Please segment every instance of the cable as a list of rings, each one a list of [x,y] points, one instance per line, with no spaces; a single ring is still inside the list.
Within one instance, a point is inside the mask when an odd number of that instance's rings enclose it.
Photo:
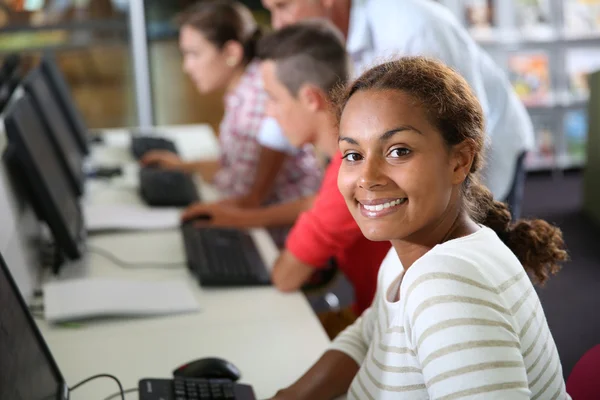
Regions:
[[[118,378],[112,375],[108,374],[100,374],[89,377],[78,383],[69,389],[70,392],[74,391],[74,390],[88,382],[99,378],[109,378],[114,380],[117,384],[120,390],[118,394],[119,394],[122,400],[125,400],[125,396],[123,388],[121,383]]]
[[[170,267],[186,267],[187,263],[183,261],[170,263],[168,262],[163,262],[159,263],[155,262],[136,262],[134,263],[122,260],[106,249],[98,248],[94,246],[87,246],[87,252],[99,255],[107,259],[116,265],[122,268],[129,269],[162,269]]]
[[[123,391],[124,394],[138,392],[139,389],[137,388],[131,388]],[[119,393],[115,393],[106,398],[103,400],[111,400],[119,396],[121,394]]]

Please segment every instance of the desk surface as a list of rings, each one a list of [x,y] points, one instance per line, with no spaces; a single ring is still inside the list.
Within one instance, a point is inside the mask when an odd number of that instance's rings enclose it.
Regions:
[[[197,313],[174,316],[132,319],[128,318],[87,321],[77,326],[68,328],[50,325],[38,319],[38,324],[69,385],[98,373],[109,373],[118,377],[125,388],[137,387],[138,380],[145,377],[170,377],[174,368],[193,359],[212,356],[222,357],[234,363],[242,371],[242,381],[252,385],[258,398],[265,398],[296,380],[325,350],[329,341],[318,320],[302,293],[283,294],[270,287],[235,289],[206,289],[201,287],[184,266],[161,269],[125,270],[98,255],[90,253],[85,267],[79,272],[87,276],[125,277],[152,280],[181,279],[188,283],[197,297],[201,310]],[[186,258],[179,229],[162,231],[124,232],[89,236],[88,244],[107,250],[122,259],[137,263],[145,261],[173,263]],[[127,150],[128,141],[125,132],[111,131],[106,134],[106,143],[93,149],[92,160],[104,163],[129,161],[128,173],[114,185],[91,184],[84,201],[100,203],[121,201],[134,204],[140,200],[124,187],[134,185],[135,168]],[[197,157],[209,158],[218,155],[218,145],[209,127],[202,126],[164,128],[160,129],[174,139],[185,158]],[[113,382],[100,380],[86,385],[74,392],[72,399],[102,399],[117,390]],[[255,230],[254,234],[265,257],[272,260],[276,255],[275,248],[264,230]],[[137,398],[136,394],[127,398]]]

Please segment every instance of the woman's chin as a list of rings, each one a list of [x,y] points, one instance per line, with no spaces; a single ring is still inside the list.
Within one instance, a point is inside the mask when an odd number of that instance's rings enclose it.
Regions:
[[[376,242],[385,241],[389,241],[394,239],[394,235],[391,234],[382,230],[377,229],[373,229],[370,227],[365,229],[361,228],[361,230],[363,234],[368,240]]]

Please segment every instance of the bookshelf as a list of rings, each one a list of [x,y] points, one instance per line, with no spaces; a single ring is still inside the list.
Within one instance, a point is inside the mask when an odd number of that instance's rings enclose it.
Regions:
[[[586,138],[588,127],[589,74],[600,69],[600,0],[438,0],[457,16],[475,39],[507,73],[514,87],[526,106],[533,121],[536,133],[536,149],[526,159],[527,170],[562,170],[584,167],[586,160]]]

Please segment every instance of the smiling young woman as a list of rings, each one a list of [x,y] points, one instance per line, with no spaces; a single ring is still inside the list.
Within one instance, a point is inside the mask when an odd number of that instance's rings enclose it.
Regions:
[[[513,222],[505,204],[494,201],[490,192],[478,182],[484,156],[484,119],[481,107],[465,80],[451,69],[439,62],[419,57],[407,57],[372,68],[334,96],[339,112],[339,144],[343,159],[338,178],[338,185],[350,211],[365,236],[372,241],[391,241],[393,248],[381,265],[375,300],[356,322],[335,338],[330,350],[296,383],[279,393],[275,398],[332,398],[347,391],[350,399],[374,398],[379,399],[456,399],[465,397],[483,399],[567,399],[559,356],[532,281],[544,282],[567,257],[560,230],[541,220],[521,220]]]

